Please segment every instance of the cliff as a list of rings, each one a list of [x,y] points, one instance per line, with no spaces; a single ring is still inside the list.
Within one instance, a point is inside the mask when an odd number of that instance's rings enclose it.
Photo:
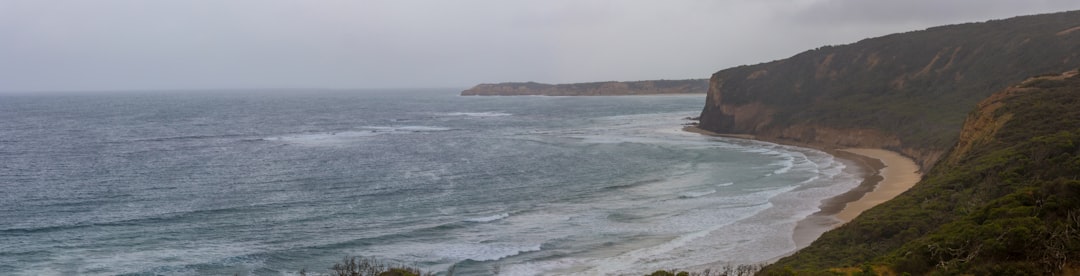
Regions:
[[[848,224],[826,233],[808,247],[767,267],[763,274],[822,274],[831,271],[872,270],[876,273],[895,273],[961,275],[1044,275],[1059,274],[1080,269],[1080,119],[1080,73],[1071,71],[1060,75],[1045,75],[1029,79],[985,98],[966,118],[955,146],[915,187],[894,199],[869,210]]]
[[[1051,72],[1063,72],[1080,66],[1080,11],[1073,11],[939,27],[863,40],[849,45],[822,47],[782,60],[721,70],[710,77],[706,103],[701,116],[701,128],[719,133],[752,134],[762,139],[815,145],[825,147],[876,147],[894,150],[914,158],[924,171],[930,169],[956,141],[966,114],[978,101],[1003,88],[1031,76]]]
[[[486,96],[544,95],[549,96],[596,96],[629,95],[681,94],[701,94],[707,92],[708,80],[702,79],[691,79],[689,80],[658,80],[623,82],[612,81],[608,82],[577,83],[571,84],[546,84],[531,82],[525,82],[489,84],[480,84],[470,89],[461,92],[461,96],[471,96],[475,95]]]

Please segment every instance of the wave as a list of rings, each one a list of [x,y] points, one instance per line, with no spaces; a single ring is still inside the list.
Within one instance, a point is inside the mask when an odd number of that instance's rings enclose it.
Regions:
[[[804,149],[790,146],[775,144],[764,142],[756,142],[759,144],[750,144],[759,147],[739,150],[743,152],[759,154],[765,156],[779,158],[768,166],[779,166],[766,176],[787,174],[793,169],[811,169],[807,172],[818,174],[823,166],[820,164],[828,164],[830,160],[814,160],[802,150],[818,151],[810,149]],[[831,155],[821,152],[826,157]]]
[[[450,116],[455,116],[476,117],[494,117],[509,116],[513,115],[509,113],[497,112],[452,112],[444,114]]]
[[[724,187],[731,186],[735,184],[734,182],[725,182],[727,183],[722,183],[716,185],[719,187]]]
[[[691,198],[696,198],[701,197],[707,195],[713,194],[717,192],[716,190],[709,190],[705,191],[687,192],[681,194],[679,197],[684,199]]]
[[[461,260],[484,261],[494,261],[528,252],[541,251],[541,244],[524,245],[504,244],[446,244],[435,250],[434,254],[442,257]]]
[[[290,135],[266,138],[263,140],[272,141],[297,142],[315,142],[331,140],[347,139],[351,138],[368,137],[381,134],[376,131],[372,130],[370,131],[352,131],[332,132],[314,133]]]
[[[375,126],[370,127],[364,127],[369,129],[390,132],[432,132],[447,131],[452,130],[451,128],[430,126],[403,126],[391,127]]]
[[[656,263],[672,259],[670,255],[679,249],[691,244],[696,240],[707,237],[711,233],[725,226],[723,223],[719,225],[714,225],[702,230],[681,234],[668,241],[662,243],[625,252],[618,255],[605,258],[589,260],[590,265],[589,269],[580,273],[587,275],[623,275],[630,274],[631,271],[647,271],[642,265],[651,265],[655,266]]]
[[[452,128],[429,126],[366,126],[356,130],[304,133],[270,137],[261,139],[265,141],[273,141],[303,144],[320,144],[345,142],[374,136],[392,134],[416,133],[448,131]]]
[[[651,178],[653,179],[648,179],[637,181],[630,183],[614,183],[613,185],[609,186],[602,187],[602,189],[607,190],[616,190],[620,189],[631,188],[648,184],[658,183],[664,181],[664,179],[656,178]]]
[[[24,235],[31,234],[48,233],[61,231],[83,229],[95,227],[116,227],[171,223],[182,223],[197,220],[202,217],[264,209],[270,207],[286,207],[307,204],[305,201],[270,202],[238,206],[227,206],[215,208],[183,210],[174,210],[158,213],[147,213],[97,221],[60,222],[52,225],[18,225],[8,228],[0,228],[0,234],[20,234]]]
[[[243,135],[231,134],[225,134],[223,135],[190,135],[180,136],[158,137],[148,138],[134,139],[127,141],[112,141],[115,142],[121,143],[132,142],[161,142],[179,140],[194,140],[205,139],[226,138],[239,137]]]
[[[473,218],[465,219],[466,222],[483,223],[490,222],[500,220],[509,217],[509,213],[502,213],[500,214],[492,215],[490,216]]]
[[[552,271],[565,271],[570,268],[579,267],[586,264],[586,260],[578,259],[556,259],[552,260],[541,260],[512,264],[502,267],[501,273],[505,275],[542,275],[551,274]]]
[[[769,165],[777,165],[781,166],[781,167],[773,171],[774,175],[784,174],[790,171],[795,165],[795,160],[794,156],[790,155],[785,155],[782,160],[775,162]]]

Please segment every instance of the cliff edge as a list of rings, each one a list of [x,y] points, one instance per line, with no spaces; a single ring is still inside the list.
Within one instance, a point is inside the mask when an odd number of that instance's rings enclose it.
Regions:
[[[762,139],[830,147],[873,147],[894,150],[914,158],[924,171],[930,169],[956,142],[966,114],[977,102],[993,93],[1030,76],[1051,72],[1063,72],[1080,66],[1080,10],[940,27],[868,39],[849,45],[823,47],[798,54],[788,59],[721,70],[710,77],[706,103],[702,112],[700,127],[713,132],[735,134],[752,134]]]

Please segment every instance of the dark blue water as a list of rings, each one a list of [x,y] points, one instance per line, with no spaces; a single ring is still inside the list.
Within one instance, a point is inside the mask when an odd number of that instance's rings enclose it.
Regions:
[[[817,151],[755,142],[709,138],[679,131],[684,117],[697,116],[704,96],[590,97],[460,97],[450,90],[395,91],[294,91],[0,96],[0,275],[292,275],[302,268],[319,274],[346,255],[372,256],[440,272],[456,264],[458,275],[619,274],[708,264],[761,262],[792,251],[795,246],[790,237],[795,222],[816,211],[820,200],[852,188],[858,182],[832,157]]]

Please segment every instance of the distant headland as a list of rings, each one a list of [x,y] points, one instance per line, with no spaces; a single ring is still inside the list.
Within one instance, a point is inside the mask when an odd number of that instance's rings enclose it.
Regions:
[[[461,92],[461,96],[514,96],[533,95],[556,96],[600,96],[678,94],[705,94],[708,90],[708,79],[689,79],[685,80],[654,80],[621,82],[615,81],[565,84],[548,84],[532,82],[511,82],[492,84],[481,84]]]

